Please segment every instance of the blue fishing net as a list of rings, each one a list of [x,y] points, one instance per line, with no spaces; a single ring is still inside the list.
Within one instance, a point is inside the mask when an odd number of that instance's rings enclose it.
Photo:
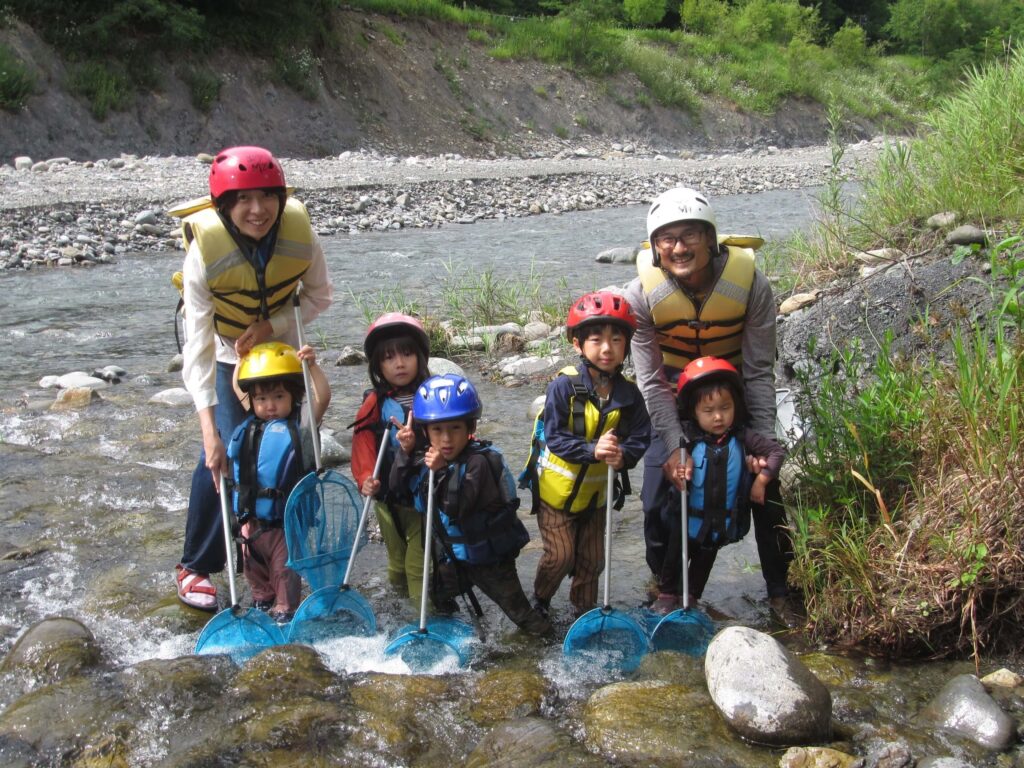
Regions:
[[[372,608],[363,596],[352,588],[329,586],[310,594],[298,608],[289,626],[288,641],[310,644],[339,637],[352,636],[372,636],[376,631],[376,620]]]
[[[655,627],[651,637],[651,646],[653,651],[675,651],[698,657],[704,655],[715,632],[714,624],[706,614],[694,608],[675,610],[661,619]]]
[[[585,656],[594,663],[609,669],[620,669],[624,671],[633,671],[638,667],[649,646],[647,634],[643,627],[637,620],[621,610],[598,608],[585,613],[570,628],[563,643],[563,653],[567,656]]]
[[[284,528],[289,556],[288,566],[306,580],[314,592],[328,586],[337,586],[342,583],[347,565],[352,553],[362,505],[360,496],[354,483],[333,469],[322,474],[310,473],[297,484],[289,496],[285,509]]]
[[[285,639],[281,629],[266,613],[253,609],[229,608],[218,613],[204,628],[198,639],[194,650],[195,654],[225,654],[230,656],[235,663],[240,665],[253,656],[266,648],[284,643]]]

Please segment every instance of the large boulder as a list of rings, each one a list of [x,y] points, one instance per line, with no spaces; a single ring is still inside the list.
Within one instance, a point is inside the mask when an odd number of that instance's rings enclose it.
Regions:
[[[746,627],[734,626],[721,631],[711,642],[705,658],[705,672],[708,690],[715,705],[731,728],[749,741],[773,745],[805,745],[830,740],[832,703],[829,691],[792,653],[770,635]]]

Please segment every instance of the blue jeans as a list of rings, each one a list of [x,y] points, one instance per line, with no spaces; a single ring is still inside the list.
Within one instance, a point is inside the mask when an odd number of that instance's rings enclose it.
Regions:
[[[211,473],[205,464],[206,457],[204,448],[200,453],[197,465],[193,473],[181,565],[193,571],[204,574],[220,572],[227,562],[221,519],[219,494],[215,490]],[[214,409],[215,421],[219,434],[226,445],[236,427],[246,418],[247,414],[232,388],[233,364],[217,362],[216,383],[217,404]]]

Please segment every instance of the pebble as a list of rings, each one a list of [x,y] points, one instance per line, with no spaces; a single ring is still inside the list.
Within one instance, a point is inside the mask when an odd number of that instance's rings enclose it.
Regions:
[[[669,186],[684,184],[722,195],[774,189],[794,189],[824,184],[829,170],[829,147],[814,147],[694,156],[684,151],[668,155],[637,146],[619,152],[595,146],[564,148],[555,155],[471,160],[455,154],[400,159],[367,149],[315,160],[282,159],[289,185],[296,186],[296,197],[307,204],[316,231],[323,235],[436,227],[494,219],[645,204]],[[166,214],[169,207],[207,194],[208,155],[190,158],[124,155],[114,158],[83,162],[61,157],[38,162],[22,155],[0,168],[0,271],[60,266],[88,266],[113,260],[117,254],[161,252],[181,247],[180,221]],[[852,178],[858,165],[876,156],[886,142],[877,138],[850,146],[844,156],[844,171]]]

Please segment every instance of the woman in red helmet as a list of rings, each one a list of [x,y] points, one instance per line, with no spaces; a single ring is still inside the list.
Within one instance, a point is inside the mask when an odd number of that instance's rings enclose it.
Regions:
[[[183,378],[198,411],[204,446],[192,479],[182,559],[175,569],[179,600],[190,606],[209,611],[217,610],[216,590],[208,575],[223,569],[226,559],[221,532],[217,488],[228,467],[224,442],[246,415],[231,386],[235,363],[259,342],[280,341],[299,348],[290,298],[300,284],[302,322],[311,321],[332,304],[333,290],[322,249],[303,203],[289,197],[281,165],[267,149],[246,146],[224,149],[214,158],[209,177],[210,198],[188,208],[182,223],[186,248],[183,293],[186,340],[183,350]]]
[[[605,566],[603,544],[608,466],[623,473],[636,465],[650,444],[651,424],[638,387],[622,375],[622,368],[637,321],[626,299],[607,290],[583,295],[570,309],[566,326],[568,337],[581,358],[577,366],[564,369],[548,386],[544,408],[535,425],[533,447],[521,484],[531,487],[544,551],[537,568],[534,585],[534,606],[546,616],[552,598],[565,576],[573,573],[569,597],[577,617],[596,606],[599,577]],[[622,492],[629,492],[623,475]]]

